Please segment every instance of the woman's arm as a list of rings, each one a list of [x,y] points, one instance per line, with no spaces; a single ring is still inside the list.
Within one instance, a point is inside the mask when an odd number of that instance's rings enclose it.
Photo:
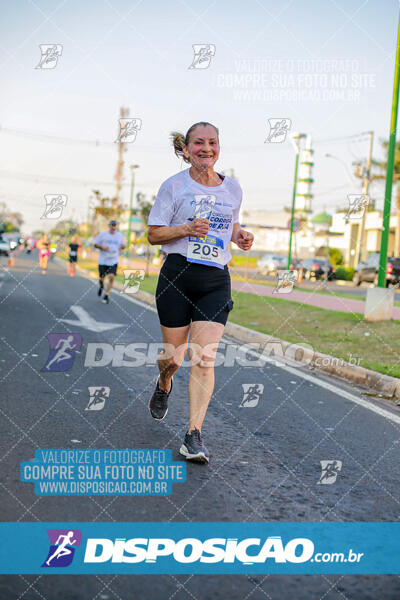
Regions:
[[[233,225],[233,229],[231,239],[232,242],[236,243],[238,233],[241,228],[241,227],[240,223],[234,223]]]
[[[157,245],[167,243],[171,243],[183,238],[189,235],[187,228],[187,224],[177,226],[149,226],[147,237],[150,244],[153,245]]]
[[[254,236],[252,233],[242,229],[239,223],[234,223],[233,228],[231,240],[233,242],[242,250],[250,250],[254,240]]]
[[[207,234],[209,229],[209,222],[207,219],[197,218],[190,222],[177,226],[157,226],[155,225],[149,226],[147,237],[148,240],[151,245],[155,245],[171,243],[188,236],[201,237]]]

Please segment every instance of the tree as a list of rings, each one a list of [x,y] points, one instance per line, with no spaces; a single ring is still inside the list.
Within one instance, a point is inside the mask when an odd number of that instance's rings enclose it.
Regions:
[[[68,237],[72,229],[77,229],[78,224],[70,220],[60,220],[50,231],[50,237]]]
[[[0,202],[0,220],[3,224],[3,231],[8,232],[19,231],[24,222],[24,220],[21,213],[17,212],[11,212],[11,211],[5,202]]]
[[[120,203],[117,197],[104,197],[99,190],[93,190],[93,193],[99,205],[94,208],[94,210],[96,215],[104,218],[107,222],[113,218],[118,220],[126,208]]]

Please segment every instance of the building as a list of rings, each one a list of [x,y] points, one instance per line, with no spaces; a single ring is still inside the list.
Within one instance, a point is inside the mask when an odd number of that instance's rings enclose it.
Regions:
[[[333,217],[331,229],[330,245],[341,250],[344,256],[346,266],[354,266],[357,261],[355,256],[357,240],[357,232],[359,225],[360,219],[346,219],[347,212],[337,212]],[[382,212],[374,210],[366,213],[365,218],[365,226],[361,254],[363,261],[371,254],[380,251],[383,217]],[[390,214],[390,227],[388,243],[388,257],[394,253],[395,243],[395,235],[397,223],[397,214]]]
[[[299,172],[298,174],[296,190],[296,197],[295,202],[296,212],[301,211],[307,213],[311,213],[311,202],[313,197],[312,190],[312,185],[314,182],[312,175],[312,169],[314,165],[314,160],[313,156],[314,152],[311,148],[311,137],[309,134],[306,138],[305,148],[301,149],[300,154]]]
[[[291,213],[283,211],[274,211],[256,210],[248,209],[241,212],[240,219],[241,225],[249,230],[254,234],[255,238],[252,250],[254,253],[259,255],[268,252],[272,252],[284,255],[288,253],[290,230],[290,225]],[[313,256],[315,251],[313,231],[309,224],[307,219],[302,219],[302,225],[300,230],[294,234],[293,239],[292,252],[294,257],[304,258],[309,256]]]

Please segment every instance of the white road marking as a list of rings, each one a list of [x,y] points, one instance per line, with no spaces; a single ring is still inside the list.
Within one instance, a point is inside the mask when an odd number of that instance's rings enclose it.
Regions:
[[[370,402],[336,386],[326,381],[304,372],[301,368],[294,368],[287,365],[276,360],[271,361],[268,357],[261,356],[250,348],[246,353],[261,359],[266,362],[273,362],[275,365],[293,375],[301,377],[304,379],[332,392],[337,395],[376,413],[390,420],[395,423],[400,424],[400,416],[394,414]]]
[[[89,315],[87,311],[80,306],[74,305],[69,308],[78,318],[78,320],[62,319],[57,319],[60,321],[83,328],[90,330],[88,331],[98,332],[98,333],[112,329],[125,326],[123,324],[113,323],[109,323],[97,321]]]

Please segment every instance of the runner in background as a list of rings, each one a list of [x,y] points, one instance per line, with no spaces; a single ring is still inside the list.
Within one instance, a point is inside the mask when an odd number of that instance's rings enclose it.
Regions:
[[[98,296],[100,297],[105,289],[103,302],[109,304],[109,296],[117,270],[121,250],[125,249],[126,245],[123,236],[117,229],[117,223],[114,219],[109,222],[109,230],[100,233],[94,240],[94,247],[100,250],[98,263],[99,275],[99,283]],[[104,281],[107,276],[107,281],[104,288]]]
[[[37,243],[37,247],[39,251],[39,263],[42,270],[42,274],[46,274],[48,261],[50,254],[50,242],[47,234],[44,234]]]
[[[69,245],[69,265],[68,272],[71,277],[76,276],[76,266],[78,259],[78,253],[82,246],[78,236],[75,233],[71,238]]]

